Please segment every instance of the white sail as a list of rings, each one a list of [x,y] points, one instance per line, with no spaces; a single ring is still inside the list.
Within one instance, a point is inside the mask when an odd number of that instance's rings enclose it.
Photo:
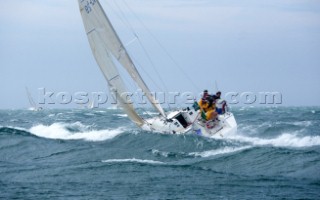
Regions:
[[[81,13],[83,20],[88,39],[96,61],[104,75],[108,83],[110,89],[116,96],[117,101],[119,105],[123,107],[124,111],[128,114],[129,118],[139,126],[142,126],[144,123],[143,119],[134,111],[133,105],[128,102],[130,101],[124,98],[128,97],[125,97],[120,94],[127,92],[123,81],[119,74],[118,70],[112,60],[107,43],[102,36],[108,31],[100,21],[97,17],[90,17],[91,15],[95,15],[95,12],[91,12],[88,14],[85,8],[87,1],[79,0]]]
[[[43,109],[40,107],[38,107],[38,106],[33,99],[30,92],[29,91],[27,87],[26,86],[26,90],[29,102],[31,107],[30,106],[29,110],[38,111]]]
[[[97,40],[95,45],[91,42],[90,43],[92,49],[95,55],[98,51],[96,44],[101,46],[113,55],[126,70],[139,87],[144,92],[151,103],[160,114],[165,117],[164,111],[158,102],[154,97],[140,75],[122,43],[105,13],[99,1],[97,0],[78,0],[82,17],[84,22],[88,37]],[[104,72],[109,73],[108,66],[104,70]],[[113,75],[118,75],[117,73]],[[111,57],[111,55],[108,56]]]
[[[34,101],[27,87],[26,86],[26,90],[29,102],[32,108],[36,108],[37,107],[35,102]]]

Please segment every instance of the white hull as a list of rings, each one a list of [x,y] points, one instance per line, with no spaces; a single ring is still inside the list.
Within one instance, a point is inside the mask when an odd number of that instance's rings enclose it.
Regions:
[[[226,134],[235,133],[237,130],[237,124],[234,117],[232,113],[228,112],[224,114],[218,116],[218,120],[208,123],[201,120],[200,112],[193,109],[188,108],[181,110],[175,111],[168,113],[167,120],[161,116],[149,119],[145,119],[147,123],[140,127],[144,130],[157,132],[171,134],[178,134],[195,133],[199,135],[207,136],[209,137],[213,135],[217,135],[217,134],[222,136]]]
[[[198,124],[194,126],[194,130],[196,134],[201,135],[207,136],[218,135],[223,136],[227,134],[237,133],[237,124],[236,122],[233,114],[229,112],[226,113],[222,115],[219,115],[219,120],[215,126],[216,127],[211,128],[211,129],[204,126],[200,123],[196,123]]]

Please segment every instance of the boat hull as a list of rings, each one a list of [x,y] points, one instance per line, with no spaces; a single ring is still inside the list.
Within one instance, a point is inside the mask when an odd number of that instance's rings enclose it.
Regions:
[[[222,136],[228,134],[236,133],[237,129],[237,124],[233,114],[230,112],[226,112],[225,114],[219,115],[217,120],[208,122],[202,120],[200,115],[200,111],[197,111],[192,108],[188,108],[176,111],[168,113],[167,118],[163,118],[162,116],[154,117],[155,118],[146,119],[146,123],[141,127],[143,130],[171,134],[189,134],[195,133],[195,134],[209,137],[215,135],[220,135]]]
[[[211,128],[210,126],[208,129],[207,125],[201,122],[196,122],[198,123],[194,124],[193,129],[194,132],[199,135],[208,136],[218,135],[223,136],[229,134],[233,134],[237,132],[237,124],[233,114],[229,112],[226,113],[218,116],[219,121],[212,123],[216,123],[214,127]]]

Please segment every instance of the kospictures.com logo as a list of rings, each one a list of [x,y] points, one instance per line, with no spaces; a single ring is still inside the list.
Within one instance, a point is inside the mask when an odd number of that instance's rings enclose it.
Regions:
[[[118,98],[121,98],[124,103],[133,104],[137,104],[142,105],[148,103],[148,98],[146,94],[142,91],[138,90],[134,92],[112,93],[111,95],[105,92],[89,92],[81,91],[72,93],[64,91],[62,92],[56,92],[47,90],[44,88],[38,88],[38,103],[43,105],[47,104],[51,105],[55,104],[59,104],[64,105],[72,103],[82,105],[88,104],[90,102],[94,102],[93,107],[98,107],[106,103],[117,104]],[[227,92],[224,94],[222,94],[222,98],[226,100],[230,105],[243,104],[251,105],[254,104],[282,104],[282,94],[279,92]],[[186,91],[188,92],[152,92],[152,94],[156,100],[158,104],[168,104],[172,105],[179,104],[192,104],[200,99],[203,93],[195,93]]]

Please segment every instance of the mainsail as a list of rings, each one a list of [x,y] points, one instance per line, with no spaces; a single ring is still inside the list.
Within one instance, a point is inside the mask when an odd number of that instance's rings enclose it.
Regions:
[[[31,106],[31,108],[36,110],[37,109],[37,105],[34,101],[27,87],[26,86],[26,90],[29,102]]]
[[[131,119],[138,124],[143,123],[142,119],[135,113],[133,106],[128,104],[121,94],[127,92],[116,66],[115,65],[112,60],[112,56],[118,60],[138,86],[144,92],[148,99],[154,107],[162,116],[166,116],[164,111],[158,102],[154,97],[140,75],[125,48],[114,29],[98,0],[78,0],[83,21],[90,45],[96,60],[109,84],[112,90],[116,91],[117,98],[120,102],[120,104],[128,114]]]
[[[31,93],[30,93],[28,88],[27,87],[25,88],[26,90],[29,102],[31,107],[30,106],[29,110],[38,111],[42,110],[42,107],[39,107],[32,97]]]

